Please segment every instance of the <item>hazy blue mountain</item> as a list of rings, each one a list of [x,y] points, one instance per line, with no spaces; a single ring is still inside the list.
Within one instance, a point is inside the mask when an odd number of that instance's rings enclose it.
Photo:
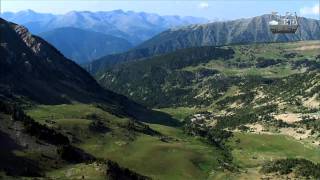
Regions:
[[[69,27],[59,28],[46,32],[38,34],[53,45],[59,50],[67,57],[73,60],[79,64],[86,63],[94,59],[96,59],[108,54],[118,53],[123,52],[127,50],[132,47],[131,43],[124,39],[120,38],[114,36],[96,32],[83,30],[81,29]]]
[[[160,32],[173,27],[207,22],[207,20],[203,18],[190,17],[168,16],[161,16],[156,14],[130,11],[125,12],[121,10],[93,12],[87,11],[74,11],[61,15],[38,13],[31,10],[26,10],[15,13],[7,12],[1,14],[1,17],[7,20],[26,26],[32,32],[36,34],[62,27],[72,27],[95,31],[113,35],[115,36],[124,38],[130,41],[131,43],[136,44],[148,39]]]
[[[10,21],[20,24],[26,24],[32,22],[47,22],[51,20],[55,17],[55,15],[48,13],[38,13],[32,10],[25,10],[14,13],[12,12],[5,12],[1,14],[1,18],[2,17],[7,20]]]

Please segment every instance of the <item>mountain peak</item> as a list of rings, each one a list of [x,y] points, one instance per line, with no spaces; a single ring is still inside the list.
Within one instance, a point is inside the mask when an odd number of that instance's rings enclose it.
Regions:
[[[18,11],[21,13],[32,14],[36,14],[36,12],[35,11],[31,9],[27,9],[27,10]]]
[[[122,9],[115,9],[117,10],[113,10],[112,12],[117,13],[122,13],[120,14],[125,13]]]

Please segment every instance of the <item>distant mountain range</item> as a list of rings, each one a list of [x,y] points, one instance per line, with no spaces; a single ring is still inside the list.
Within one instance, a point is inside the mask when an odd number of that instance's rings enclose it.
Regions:
[[[270,19],[269,15],[256,16],[258,17],[221,22],[216,22],[199,25],[192,25],[179,28],[175,28],[167,30],[161,33],[141,44],[134,49],[128,52],[115,55],[109,55],[101,58],[93,62],[88,66],[88,70],[92,73],[103,73],[108,68],[114,64],[148,57],[172,52],[184,48],[204,46],[217,46],[231,44],[256,43],[265,42],[286,42],[302,40],[320,40],[320,20],[309,19],[301,17],[299,21],[300,26],[298,31],[294,34],[285,34],[275,35],[271,33],[268,27],[268,23]]]
[[[97,32],[89,31],[76,28],[69,27],[59,28],[38,34],[62,52],[66,57],[75,61],[80,64],[90,62],[90,61],[101,57],[105,55],[123,52],[127,50],[132,47],[132,44],[126,40],[118,37]]]
[[[26,10],[15,13],[9,12],[5,12],[1,14],[1,17],[7,20],[26,26],[32,33],[37,34],[58,28],[65,27],[73,27],[93,31],[99,32],[123,38],[134,44],[137,44],[148,39],[157,34],[169,28],[193,24],[205,23],[209,21],[203,18],[191,17],[169,16],[162,16],[150,13],[129,11],[125,12],[121,10],[95,12],[83,11],[74,11],[61,15],[42,13],[35,12],[31,10]]]
[[[46,13],[40,13],[30,10],[25,10],[14,13],[10,12],[1,13],[1,17],[9,21],[20,24],[29,29],[29,31],[42,37],[53,45],[67,57],[73,60],[79,64],[86,63],[106,55],[123,52],[165,30],[174,27],[208,22],[205,18],[170,16],[162,16],[155,14],[140,12],[135,12],[131,11],[125,12],[121,10],[109,11],[104,12],[74,11],[61,15],[57,15]]]

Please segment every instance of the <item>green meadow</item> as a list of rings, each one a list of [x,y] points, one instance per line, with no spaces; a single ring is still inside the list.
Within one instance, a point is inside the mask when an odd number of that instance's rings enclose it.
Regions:
[[[40,106],[28,110],[27,113],[36,120],[58,129],[64,132],[70,132],[75,135],[80,141],[73,144],[100,158],[114,160],[122,166],[155,179],[226,179],[251,178],[259,176],[259,168],[265,162],[270,160],[282,158],[299,157],[311,160],[315,162],[320,162],[320,149],[312,146],[307,145],[287,136],[243,133],[235,133],[233,137],[226,144],[232,149],[233,161],[244,173],[237,174],[227,171],[222,171],[219,167],[220,152],[215,147],[204,142],[201,138],[189,136],[183,133],[182,129],[178,127],[172,127],[155,124],[147,124],[154,130],[159,132],[164,136],[171,138],[167,141],[163,141],[157,136],[152,136],[141,133],[130,133],[120,125],[127,121],[127,119],[114,116],[92,105],[78,104],[72,105]],[[92,164],[78,164],[66,166],[62,169],[52,171],[47,173],[47,177],[58,178],[76,178],[86,174],[95,179],[103,178],[100,171]],[[94,114],[105,122],[110,129],[108,133],[101,133],[91,132],[88,127],[92,119],[88,118]],[[191,108],[167,108],[160,111],[169,113],[176,118],[182,120],[187,116],[197,111]],[[56,123],[52,125],[43,120],[49,118]]]

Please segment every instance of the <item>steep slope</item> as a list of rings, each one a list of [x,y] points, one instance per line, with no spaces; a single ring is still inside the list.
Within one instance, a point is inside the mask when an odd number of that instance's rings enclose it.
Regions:
[[[95,159],[92,155],[88,154],[81,150],[71,145],[68,137],[52,129],[38,123],[26,115],[24,113],[19,107],[13,104],[0,101],[0,138],[3,147],[0,152],[0,156],[2,160],[0,164],[0,172],[3,171],[8,175],[13,176],[44,176],[44,171],[55,168],[59,168],[69,163],[77,163],[89,161]],[[67,153],[67,151],[72,152],[72,154]],[[14,151],[18,152],[20,153],[14,153]],[[27,154],[34,154],[31,156]]]
[[[5,12],[0,15],[5,19],[26,26],[33,33],[39,33],[52,30],[56,28],[67,27],[72,27],[99,32],[123,38],[134,44],[138,44],[147,39],[162,31],[172,27],[194,24],[203,23],[207,22],[207,20],[202,18],[190,17],[168,16],[162,16],[155,14],[129,11],[125,12],[121,10],[95,12],[83,11],[74,11],[61,15],[38,13],[31,10],[23,11],[15,13]],[[38,18],[42,16],[44,18]]]
[[[24,112],[18,105],[0,101],[0,138],[2,147],[0,151],[1,162],[0,163],[0,179],[23,179],[33,177],[37,177],[45,179],[61,179],[62,177],[58,178],[57,175],[52,176],[47,172],[60,170],[64,171],[70,167],[76,168],[81,163],[85,164],[81,171],[77,174],[77,178],[80,177],[100,178],[113,180],[114,179],[139,179],[143,180],[149,178],[138,174],[126,168],[120,167],[117,163],[110,160],[102,159],[103,158],[98,159],[94,156],[77,147],[75,142],[70,137],[70,133],[53,128],[49,125],[37,122],[32,118],[24,113]],[[95,173],[89,175],[84,171],[90,171]],[[70,178],[70,175],[66,175],[63,179]],[[46,118],[46,122],[52,122],[48,118]],[[92,166],[96,166],[95,170],[91,170]]]
[[[217,22],[201,25],[193,25],[181,28],[176,28],[165,31],[138,46],[137,49],[149,48],[154,54],[157,54],[171,52],[177,49],[200,46],[220,45],[244,43],[265,42],[284,42],[302,40],[315,40],[320,39],[320,21],[312,19],[299,18],[300,27],[297,33],[292,35],[288,34],[277,35],[273,35],[268,28],[268,23],[270,20],[270,15],[263,15],[247,19],[241,19],[223,22]]]
[[[127,52],[114,55],[109,55],[92,62],[91,64],[86,67],[89,72],[93,74],[99,73],[99,74],[103,73],[106,69],[118,63],[135,60],[148,57],[172,52],[179,49],[203,46],[219,46],[228,44],[272,42],[283,42],[296,41],[300,40],[300,31],[293,35],[274,35],[269,31],[267,23],[269,22],[269,15],[265,15],[247,19],[240,19],[232,21],[218,22],[200,25],[193,25],[180,28],[176,28],[165,31],[146,41],[134,49]],[[301,40],[315,40],[320,39],[320,21],[311,19],[301,18],[299,21],[301,25]]]
[[[127,50],[132,47],[131,43],[130,43],[124,39],[113,36],[91,31],[88,31],[76,28],[67,27],[65,28],[61,28],[55,29],[51,31],[40,33],[39,35],[54,46],[60,51],[68,58],[73,60],[79,64],[87,63],[94,59],[100,58],[105,55],[123,52]]]
[[[104,91],[87,72],[73,62],[65,58],[59,51],[39,37],[31,35],[26,28],[0,19],[1,27],[0,31],[1,37],[1,45],[0,50],[1,58],[0,65],[1,63],[0,79],[1,89],[2,93],[16,94],[25,96],[37,102],[46,104],[65,103],[73,101],[84,102],[97,101],[103,95]]]
[[[42,104],[51,104],[74,103],[78,102],[83,103],[100,103],[104,104],[106,110],[114,114],[122,116],[128,116],[137,120],[163,124],[167,124],[176,125],[176,122],[169,116],[163,113],[152,111],[134,102],[123,96],[104,89],[83,69],[72,61],[65,58],[59,51],[39,37],[31,35],[25,27],[0,19],[1,26],[0,27],[1,40],[0,53],[1,57],[0,66],[0,99],[5,99],[17,101],[30,101]]]
[[[140,61],[124,63],[109,69],[103,74],[97,77],[100,83],[107,88],[130,97],[149,106],[163,106],[167,104],[173,105],[178,104],[183,102],[188,103],[189,101],[194,102],[194,98],[188,93],[191,89],[186,86],[195,80],[195,75],[186,71],[179,71],[186,67],[200,65],[198,64],[207,63],[213,59],[227,60],[232,58],[234,53],[233,49],[210,47],[199,47],[197,48],[190,48],[176,51],[176,52],[154,57],[148,58]],[[212,70],[205,71],[200,73],[203,73],[209,75],[213,75],[218,72],[216,70]]]

